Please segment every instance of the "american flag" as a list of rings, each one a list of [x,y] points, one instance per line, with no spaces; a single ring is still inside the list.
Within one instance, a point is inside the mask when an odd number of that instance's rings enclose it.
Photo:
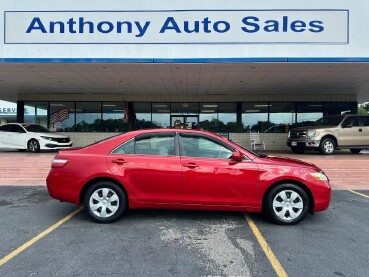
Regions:
[[[62,109],[57,111],[52,114],[51,115],[50,119],[50,123],[53,124],[57,122],[62,122],[64,120],[69,118],[69,110],[67,109]]]
[[[128,104],[126,103],[125,102],[124,113],[123,119],[124,123],[127,123],[129,118],[129,115]]]

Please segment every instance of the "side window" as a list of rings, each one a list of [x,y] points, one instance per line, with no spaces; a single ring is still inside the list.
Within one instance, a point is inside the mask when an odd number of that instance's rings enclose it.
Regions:
[[[232,151],[224,146],[210,139],[200,136],[192,135],[194,136],[181,136],[183,148],[184,156],[194,157],[217,158],[227,159],[231,157]]]
[[[11,128],[11,132],[16,133],[25,133],[25,132],[22,127],[21,127],[17,125],[12,125]]]
[[[152,155],[171,156],[175,155],[175,140],[174,136],[156,135],[151,136],[145,135],[145,136],[130,140],[121,145],[112,151],[112,154],[139,154]]]
[[[2,125],[4,126],[0,126],[0,131],[7,132],[11,131],[10,130],[10,126],[8,125]]]
[[[175,155],[174,136],[165,136],[159,135],[161,136],[145,136],[142,138],[137,139],[135,142],[135,153],[138,154],[155,155],[168,156]]]
[[[134,154],[134,139],[131,139],[118,147],[112,151],[112,154]]]
[[[343,124],[343,126],[348,127],[358,127],[359,125],[358,117],[355,117],[351,116],[346,118]]]
[[[369,116],[361,116],[362,125],[368,127],[369,125]]]

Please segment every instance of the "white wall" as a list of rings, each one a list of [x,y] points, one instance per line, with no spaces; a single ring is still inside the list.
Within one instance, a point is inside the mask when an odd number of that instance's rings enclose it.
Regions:
[[[165,44],[153,45],[150,41],[158,42],[157,37],[152,38],[144,36],[138,38],[123,34],[113,39],[123,42],[128,41],[145,41],[149,44],[91,44],[95,41],[100,42],[104,40],[104,35],[85,36],[76,40],[85,42],[89,44],[32,44],[32,42],[48,41],[53,42],[57,41],[65,43],[73,42],[75,36],[70,34],[65,37],[55,34],[49,35],[45,41],[42,33],[31,40],[31,44],[6,44],[2,41],[0,45],[0,59],[25,58],[44,58],[48,59],[59,58],[89,59],[93,58],[102,59],[142,59],[146,62],[150,62],[154,59],[177,59],[256,58],[328,58],[368,58],[369,48],[369,29],[366,24],[367,12],[369,8],[369,1],[361,0],[350,1],[344,0],[316,0],[306,1],[284,0],[253,1],[235,0],[184,0],[180,1],[166,0],[155,1],[141,0],[130,0],[126,1],[108,0],[103,1],[91,0],[68,0],[60,1],[38,0],[28,1],[20,0],[0,1],[0,21],[4,23],[4,11],[8,11],[5,27],[0,29],[0,37],[4,37],[4,29],[6,29],[6,39],[10,42],[17,41],[17,37],[25,35],[24,25],[16,25],[16,21],[21,22],[23,17],[33,11],[32,17],[49,15],[50,19],[58,20],[56,13],[38,13],[42,11],[65,11],[64,19],[74,16],[77,18],[81,11],[145,11],[145,18],[151,18],[153,25],[163,23],[154,20],[163,20],[166,15],[185,19],[187,15],[176,12],[156,13],[160,10],[238,10],[228,15],[224,13],[206,11],[200,12],[188,12],[188,20],[201,19],[207,16],[212,20],[231,20],[233,14],[239,25],[243,15],[257,15],[257,11],[246,11],[240,12],[240,10],[275,10],[270,13],[264,11],[260,18],[264,21],[269,18],[281,20],[282,14],[291,15],[290,18],[307,20],[327,18],[327,33],[318,34],[306,32],[299,33],[288,31],[288,32],[247,34],[247,38],[240,38],[240,26],[237,26],[237,33],[233,34],[229,33],[221,34],[217,33],[205,34],[197,38],[191,35],[176,34],[170,31],[163,41],[188,41],[192,44]],[[227,42],[229,39],[234,41],[241,40],[241,44],[199,44],[195,41],[205,42],[220,41]],[[349,25],[346,21],[346,16],[338,12],[327,11],[324,9],[336,9],[349,10]],[[113,21],[112,13],[98,13],[99,20]],[[126,12],[117,16],[123,20],[132,20],[136,17],[129,18]],[[349,35],[346,40],[344,27],[349,26]],[[16,13],[12,20],[11,12],[27,11],[27,13]],[[277,43],[266,44],[263,39],[274,41]],[[262,42],[255,44],[247,44],[253,40]],[[63,12],[58,14],[63,18]],[[276,9],[283,10],[276,13]],[[313,12],[302,11],[307,9]],[[287,11],[292,9],[300,11]]]

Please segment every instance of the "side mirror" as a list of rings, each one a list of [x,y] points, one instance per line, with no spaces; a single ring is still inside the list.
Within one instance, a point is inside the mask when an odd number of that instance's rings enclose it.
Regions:
[[[237,151],[236,151],[232,153],[231,159],[237,162],[241,162],[244,158],[243,154]]]

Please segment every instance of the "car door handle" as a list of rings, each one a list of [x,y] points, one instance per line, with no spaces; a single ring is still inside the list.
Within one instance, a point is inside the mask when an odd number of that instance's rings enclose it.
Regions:
[[[362,129],[360,127],[359,132],[362,132]]]
[[[114,160],[112,160],[112,164],[113,163],[120,165],[124,165],[122,164],[126,163],[128,162],[123,159],[119,159],[121,158]]]
[[[196,163],[190,162],[186,164],[183,164],[183,166],[190,168],[194,168],[199,167]]]

